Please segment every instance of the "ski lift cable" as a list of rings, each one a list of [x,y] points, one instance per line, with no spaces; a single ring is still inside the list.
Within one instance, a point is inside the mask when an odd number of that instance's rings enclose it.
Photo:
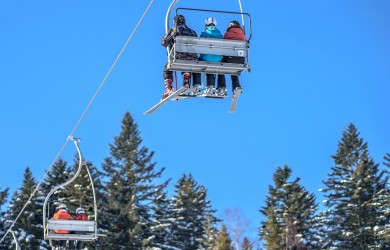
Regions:
[[[23,207],[9,228],[0,240],[0,243],[4,241],[5,237],[10,233],[12,228],[15,224],[39,188],[43,182],[49,171],[62,153],[70,140],[72,139],[74,134],[78,128],[84,118],[92,105],[98,94],[108,79],[120,58],[129,44],[133,36],[142,22],[155,0],[151,0],[149,4],[130,35],[127,40],[114,62],[95,93],[80,117],[66,141],[63,145],[59,152],[54,159],[50,166],[45,172],[43,177],[36,187]]]

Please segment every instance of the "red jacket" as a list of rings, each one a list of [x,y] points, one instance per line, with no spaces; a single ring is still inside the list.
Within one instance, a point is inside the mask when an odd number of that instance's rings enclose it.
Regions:
[[[71,220],[72,218],[70,214],[65,210],[63,210],[61,209],[53,215],[53,219],[58,220]],[[62,234],[68,234],[70,233],[69,230],[54,230],[55,233]]]
[[[88,220],[88,217],[84,214],[79,214],[77,215],[72,219],[77,220]]]
[[[229,27],[224,35],[224,39],[241,40],[245,41],[246,39],[245,35],[243,31],[240,27]]]

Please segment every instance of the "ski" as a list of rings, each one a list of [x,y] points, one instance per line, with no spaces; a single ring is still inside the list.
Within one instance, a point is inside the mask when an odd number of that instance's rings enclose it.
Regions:
[[[190,90],[188,86],[184,86],[172,93],[170,95],[163,99],[158,103],[151,108],[145,112],[143,113],[146,114],[151,114],[160,107],[168,101],[173,98],[177,97],[179,95],[187,92],[188,94],[188,90]]]
[[[193,90],[195,88],[188,88],[188,89],[179,94],[175,96],[170,100],[174,101],[178,101],[182,99],[193,97],[196,97],[196,95],[190,94]]]
[[[241,95],[242,91],[242,88],[236,88],[235,92],[232,98],[232,103],[230,107],[228,112],[232,113],[235,112],[237,103],[240,95]]]
[[[177,100],[191,98],[208,98],[221,99],[228,98],[228,96],[227,95],[221,96],[214,94],[213,95],[200,93],[195,95],[193,94],[187,94],[183,93],[175,97],[177,98],[172,100]],[[187,92],[188,93],[192,92],[191,91],[191,90]]]

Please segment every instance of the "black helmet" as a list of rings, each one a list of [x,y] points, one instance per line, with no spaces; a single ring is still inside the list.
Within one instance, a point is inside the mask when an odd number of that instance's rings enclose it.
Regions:
[[[175,15],[174,22],[178,25],[185,24],[186,21],[184,16],[182,15],[177,15],[176,17]]]
[[[229,24],[229,28],[232,27],[241,27],[239,22],[235,20],[231,21]]]

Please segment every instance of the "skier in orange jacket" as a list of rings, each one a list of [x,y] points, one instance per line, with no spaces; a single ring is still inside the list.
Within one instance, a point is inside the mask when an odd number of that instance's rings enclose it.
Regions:
[[[68,213],[66,205],[62,204],[60,204],[57,208],[58,211],[53,215],[53,219],[58,220],[71,220],[72,218],[70,214]],[[50,241],[50,245],[55,248],[57,246],[62,247],[66,247],[66,240],[60,240],[62,241],[58,241],[58,245],[56,241]],[[71,232],[68,230],[62,230],[56,229],[58,230],[54,230],[55,233],[60,234],[68,234]],[[73,245],[73,242],[69,241],[70,249],[72,246],[70,245]]]

